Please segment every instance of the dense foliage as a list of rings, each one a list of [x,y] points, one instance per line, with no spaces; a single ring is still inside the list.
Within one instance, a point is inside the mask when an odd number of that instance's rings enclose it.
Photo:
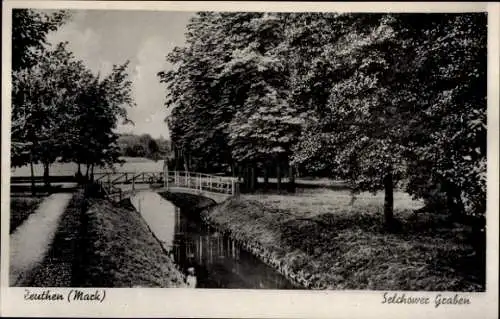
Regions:
[[[288,168],[291,182],[297,168],[306,173],[345,179],[351,182],[353,190],[386,191],[385,220],[391,224],[393,207],[392,193],[395,187],[404,187],[409,193],[432,202],[442,195],[449,212],[460,214],[464,212],[483,215],[485,210],[486,134],[486,14],[382,14],[282,13],[201,13],[197,14],[188,26],[186,46],[175,48],[167,57],[174,69],[159,72],[160,81],[166,84],[167,106],[173,110],[168,121],[178,164],[193,170],[219,170],[230,167],[232,172],[244,177],[246,185],[255,186],[256,176],[262,174],[267,179],[270,167],[275,167],[278,180],[282,173],[281,168]]]
[[[170,145],[169,141],[161,137],[155,139],[148,134],[137,135],[131,134],[120,134],[117,141],[122,156],[133,157],[143,157],[155,160],[164,159],[170,157]]]

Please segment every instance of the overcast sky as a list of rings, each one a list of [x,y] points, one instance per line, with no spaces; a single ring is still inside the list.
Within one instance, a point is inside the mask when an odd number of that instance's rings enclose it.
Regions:
[[[79,58],[85,61],[86,65],[95,72],[101,71],[101,75],[109,73],[113,64],[121,64],[130,59],[129,73],[133,82],[133,93],[137,106],[129,111],[129,116],[136,126],[119,126],[118,132],[148,133],[155,137],[169,137],[168,129],[164,120],[167,114],[164,104],[165,86],[160,83],[156,73],[169,67],[165,61],[165,57],[175,46],[184,45],[186,26],[193,14],[188,12],[140,11],[114,11],[92,10],[72,11],[72,19],[55,32],[49,35],[49,41],[54,44],[63,41],[68,41],[70,50]]]

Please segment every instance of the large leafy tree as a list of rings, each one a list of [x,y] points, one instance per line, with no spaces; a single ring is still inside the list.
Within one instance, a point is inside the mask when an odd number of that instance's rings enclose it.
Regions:
[[[325,111],[318,110],[310,117],[301,140],[297,147],[296,160],[350,180],[354,189],[375,191],[385,188],[386,196],[384,212],[388,224],[392,219],[392,190],[398,180],[407,177],[408,191],[420,197],[428,196],[433,185],[441,185],[447,194],[453,210],[459,209],[464,195],[478,207],[484,204],[485,114],[485,22],[483,15],[431,15],[424,17],[416,15],[353,15],[339,16],[337,21],[348,33],[323,47],[321,75],[326,71],[331,81]],[[312,83],[303,85],[306,93],[316,84]]]
[[[118,134],[113,131],[119,121],[128,122],[127,113],[127,108],[135,105],[131,93],[132,82],[128,78],[127,68],[128,61],[121,65],[114,65],[111,73],[101,79],[100,75],[94,75],[90,72],[82,73],[82,86],[75,105],[75,111],[72,117],[71,127],[67,129],[70,134],[70,141],[65,153],[65,159],[74,161],[79,164],[86,164],[87,170],[86,175],[93,173],[94,167],[110,164],[118,161],[120,150],[118,143]]]
[[[219,117],[224,110],[219,110],[214,100],[216,91],[212,84],[214,72],[214,68],[223,56],[220,49],[224,37],[216,21],[218,17],[216,13],[201,13],[188,25],[187,46],[180,48],[175,48],[173,52],[168,55],[167,60],[174,65],[174,70],[159,73],[162,82],[167,84],[167,97],[166,106],[172,108],[169,124],[173,142],[173,147],[176,155],[177,169],[179,167],[182,160],[186,169],[201,169],[196,164],[202,162],[213,164],[218,161],[229,162],[225,148],[225,137],[221,131]],[[209,158],[217,154],[213,161]]]
[[[294,112],[288,106],[288,81],[286,65],[281,58],[280,44],[283,40],[285,26],[279,15],[255,13],[199,13],[188,27],[187,44],[184,48],[176,48],[167,59],[176,66],[173,70],[160,73],[161,81],[167,84],[167,105],[173,108],[169,121],[174,147],[184,155],[186,164],[195,164],[190,161],[194,153],[200,163],[224,163],[233,167],[233,173],[236,166],[250,166],[256,179],[256,168],[259,163],[264,166],[270,162],[278,162],[288,157],[293,133],[297,127],[296,120],[292,119]],[[184,165],[188,168],[192,165]]]
[[[343,28],[332,40],[323,45],[321,53],[314,62],[313,72],[318,74],[307,77],[314,88],[325,74],[330,80],[329,91],[324,92],[323,105],[318,105],[305,130],[302,138],[296,149],[295,159],[300,162],[315,161],[320,162],[319,169],[330,171],[333,176],[348,179],[355,191],[362,190],[375,191],[385,189],[384,215],[387,223],[391,225],[393,216],[393,189],[395,181],[401,176],[403,153],[400,140],[404,134],[400,119],[403,114],[391,99],[390,92],[387,81],[392,78],[393,71],[390,67],[390,48],[393,34],[389,25],[390,20],[385,15],[346,15],[336,17],[334,22],[338,29]]]
[[[23,141],[27,148],[20,152],[12,152],[13,165],[23,165],[27,159],[32,164],[40,161],[44,166],[44,176],[49,177],[49,165],[59,156],[68,141],[65,137],[65,132],[71,122],[74,108],[80,87],[80,73],[83,67],[81,62],[75,60],[71,53],[67,50],[64,42],[51,49],[45,49],[43,54],[39,58],[36,64],[28,68],[13,72],[13,90],[12,101],[13,105],[12,118],[12,139],[16,141]]]
[[[64,23],[70,15],[65,11],[57,11],[51,14],[42,13],[35,10],[27,9],[14,9],[12,16],[12,81],[13,85],[12,100],[13,112],[12,125],[13,133],[11,137],[11,158],[14,165],[22,165],[27,163],[31,163],[31,174],[33,177],[33,150],[35,146],[32,141],[23,138],[27,136],[20,136],[20,132],[24,129],[32,130],[34,126],[25,124],[30,115],[26,108],[32,108],[33,104],[23,105],[18,104],[26,101],[27,78],[29,77],[29,73],[28,69],[38,63],[40,57],[44,51],[46,43],[46,37],[49,32],[54,31]],[[32,177],[32,188],[34,191],[34,181]],[[21,106],[26,109],[20,110]]]
[[[222,79],[220,75],[226,64],[232,57],[233,51],[238,48],[243,48],[248,41],[245,36],[253,36],[247,23],[258,14],[248,13],[231,14],[227,13],[207,13],[203,12],[194,17],[188,27],[186,46],[175,49],[166,59],[175,66],[173,70],[159,73],[162,82],[167,83],[167,100],[166,105],[173,109],[168,121],[172,136],[173,146],[177,159],[183,159],[185,168],[192,169],[222,169],[219,164],[232,165],[234,170],[234,161],[229,143],[228,125],[238,107],[244,100],[244,90],[247,84]],[[206,167],[197,163],[207,164]]]
[[[45,38],[49,32],[57,30],[69,17],[68,11],[57,11],[51,14],[45,13],[30,9],[14,9],[12,13],[12,69],[15,71],[32,66],[37,63],[40,53],[44,48],[47,43]]]
[[[288,65],[283,56],[283,48],[285,25],[283,15],[267,13],[248,21],[249,29],[252,34],[251,41],[242,49],[233,51],[232,58],[227,63],[220,76],[225,81],[245,86],[241,92],[243,103],[238,108],[229,125],[233,157],[240,162],[250,162],[253,172],[257,164],[262,165],[266,173],[270,164],[275,164],[277,168],[278,186],[281,177],[280,168],[283,163],[287,163],[295,137],[298,133],[301,119],[297,117],[297,112],[289,103],[290,90],[289,71]],[[250,174],[255,178],[256,174]]]
[[[408,15],[399,16],[393,26],[405,47],[412,46],[418,48],[412,52],[408,49],[401,53],[410,58],[413,73],[407,72],[407,93],[412,97],[413,119],[407,123],[412,134],[409,139],[412,146],[409,153],[409,164],[411,171],[408,191],[418,196],[426,198],[436,190],[443,192],[446,196],[446,205],[452,214],[460,215],[466,212],[483,215],[485,211],[486,140],[486,52],[487,48],[486,31],[486,14],[468,14],[427,15],[425,19],[418,19],[414,16]]]

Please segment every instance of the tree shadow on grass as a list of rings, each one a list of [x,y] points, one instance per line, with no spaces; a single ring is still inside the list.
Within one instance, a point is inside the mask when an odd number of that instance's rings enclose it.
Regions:
[[[283,222],[281,228],[281,241],[293,251],[299,250],[316,260],[341,266],[331,272],[351,277],[353,273],[364,273],[367,280],[391,275],[390,267],[408,268],[410,272],[422,268],[421,277],[416,276],[406,289],[420,289],[433,290],[437,289],[467,291],[484,291],[485,283],[485,254],[475,250],[469,237],[468,229],[458,227],[441,215],[431,216],[414,216],[410,214],[403,214],[406,218],[399,220],[400,227],[397,232],[388,232],[384,225],[382,216],[365,213],[354,213],[347,215],[322,214],[311,218],[292,218]],[[394,271],[392,271],[400,283],[406,280]],[[431,279],[440,277],[444,278],[434,284]],[[327,267],[324,271],[331,271]]]

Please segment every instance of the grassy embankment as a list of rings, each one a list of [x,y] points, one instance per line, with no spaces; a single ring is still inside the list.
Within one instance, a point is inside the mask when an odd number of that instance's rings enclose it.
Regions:
[[[421,206],[420,202],[413,201],[405,194],[395,193],[395,215],[403,226],[398,233],[387,233],[383,226],[383,195],[360,194],[352,204],[349,192],[318,189],[309,192],[293,195],[243,195],[237,199],[232,199],[202,213],[208,221],[230,232],[233,238],[243,243],[257,255],[289,277],[310,288],[326,289],[416,290],[427,290],[484,291],[484,279],[481,275],[481,266],[474,255],[472,247],[467,241],[470,231],[447,222],[443,216],[427,214],[414,215],[413,211]]]
[[[43,197],[11,197],[10,202],[10,235],[33,213],[34,213],[43,199]]]
[[[81,286],[98,287],[185,287],[184,277],[176,267],[172,260],[165,254],[160,244],[150,231],[146,223],[126,200],[119,208],[106,200],[99,201],[91,201],[89,209],[85,213],[83,221],[83,248],[82,264],[80,274]]]

